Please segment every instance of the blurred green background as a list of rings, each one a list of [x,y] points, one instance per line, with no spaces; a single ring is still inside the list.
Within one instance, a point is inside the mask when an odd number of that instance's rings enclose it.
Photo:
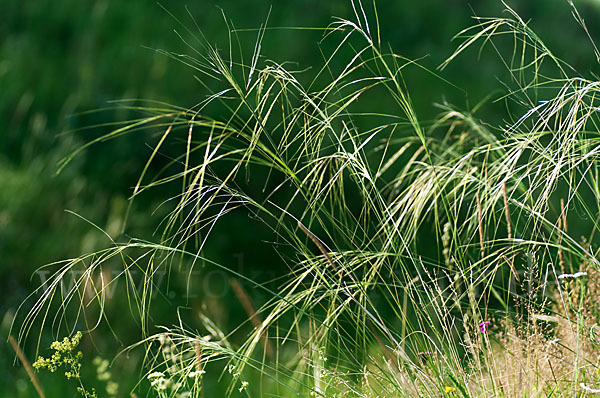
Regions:
[[[129,111],[115,108],[109,101],[124,99],[150,99],[190,108],[208,94],[196,83],[192,69],[153,50],[158,49],[191,53],[174,30],[183,30],[175,19],[154,2],[138,0],[46,0],[30,1],[4,0],[0,4],[0,216],[0,336],[5,343],[18,306],[40,283],[39,266],[106,247],[111,242],[90,223],[96,224],[114,238],[124,241],[130,236],[156,240],[154,230],[169,208],[159,204],[176,193],[158,189],[149,191],[134,203],[123,237],[120,233],[128,199],[155,142],[152,132],[133,134],[87,148],[57,176],[58,162],[86,142],[110,131],[108,126],[78,131],[89,126],[125,120],[136,116]],[[450,41],[454,34],[473,23],[472,15],[501,16],[504,7],[500,1],[423,0],[418,2],[378,1],[382,40],[397,53],[419,61],[432,70],[451,54],[458,42]],[[284,2],[235,0],[190,1],[186,5],[208,39],[222,49],[226,49],[227,32],[220,7],[237,28],[257,28],[268,19],[268,27],[326,27],[334,16],[353,18],[350,0],[289,0]],[[461,89],[457,89],[416,68],[407,71],[407,82],[420,120],[430,120],[438,111],[431,105],[446,101],[466,110],[502,88],[498,80],[507,79],[505,67],[488,50],[474,63],[475,52],[461,58],[440,74]],[[525,0],[508,2],[555,52],[587,77],[599,67],[588,38],[572,17],[566,0]],[[257,239],[270,240],[269,230],[251,229],[249,217],[241,213],[231,217],[215,231],[205,254],[210,258],[266,282],[288,271],[268,244],[256,245]],[[175,306],[185,305],[191,328],[198,327],[194,309],[202,308],[226,328],[239,323],[244,312],[234,296],[221,294],[228,289],[226,277],[206,267],[196,277],[195,295],[187,297],[185,277],[169,279],[165,297],[158,297],[151,325],[175,323]],[[266,31],[262,55],[277,62],[292,61],[295,69],[318,68],[324,63],[317,43],[323,36],[322,30],[279,29]],[[111,359],[117,352],[140,338],[139,328],[133,326],[135,317],[122,309],[113,325],[114,335],[104,326],[82,343],[93,385],[92,357],[99,353]],[[0,397],[32,397],[37,395],[8,343],[0,345]],[[120,357],[114,364],[113,376],[120,385],[120,396],[127,396],[139,378],[143,352],[133,352],[129,358]],[[40,374],[47,396],[76,397],[76,391],[60,375]],[[594,23],[600,16],[600,1],[575,1],[594,38],[599,37],[598,25]],[[505,118],[503,104],[490,102],[476,116],[498,124]],[[162,5],[189,27],[194,27],[182,1],[161,1]],[[243,46],[252,50],[257,34],[251,31],[239,33]],[[27,356],[33,361],[38,341],[33,337],[23,344]],[[106,310],[114,314],[125,305],[124,297]],[[48,347],[54,336],[43,332],[40,347]],[[209,381],[208,389],[218,396],[221,387]],[[369,106],[386,108],[385,97]],[[255,294],[252,298],[258,303],[267,298]],[[80,214],[88,223],[65,210]],[[87,111],[113,107],[101,112]]]

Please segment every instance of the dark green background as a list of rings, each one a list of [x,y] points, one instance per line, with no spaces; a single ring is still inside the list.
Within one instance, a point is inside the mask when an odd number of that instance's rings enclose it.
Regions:
[[[0,336],[5,342],[17,307],[41,281],[34,271],[42,265],[106,247],[110,243],[98,230],[65,210],[76,212],[123,242],[127,238],[118,234],[128,198],[157,138],[150,133],[132,135],[90,147],[56,176],[58,161],[87,141],[109,131],[107,127],[74,132],[79,128],[131,118],[135,115],[125,110],[82,113],[109,106],[108,101],[122,99],[153,99],[191,108],[206,95],[191,69],[152,50],[156,49],[191,53],[173,30],[184,31],[175,19],[152,1],[79,0],[27,1],[5,0],[0,2],[0,291]],[[432,70],[450,55],[459,42],[450,42],[453,35],[473,23],[473,12],[483,16],[502,16],[503,5],[498,1],[421,0],[423,1],[378,1],[382,41],[403,57],[422,58],[421,63]],[[284,2],[226,0],[187,2],[188,7],[210,42],[225,50],[227,31],[218,6],[238,28],[257,28],[269,16],[268,27],[326,27],[334,16],[353,19],[350,1],[289,0]],[[507,80],[507,71],[491,51],[484,51],[479,59],[472,49],[440,74],[457,86],[459,90],[416,68],[407,71],[406,79],[420,119],[427,122],[439,112],[431,105],[444,100],[466,110],[492,93],[501,94],[502,85],[497,80]],[[566,0],[525,0],[509,2],[554,51],[587,77],[599,69],[586,35],[571,16]],[[267,244],[257,244],[258,239],[270,240],[269,230],[251,227],[247,215],[235,213],[215,231],[206,252],[209,257],[263,281],[285,274],[286,268]],[[319,68],[323,62],[317,44],[324,32],[316,30],[279,29],[267,31],[263,45],[263,57],[279,62],[292,61],[295,69]],[[232,297],[216,299],[206,295],[177,302],[184,292],[185,278],[174,277],[165,288],[175,296],[156,299],[155,323],[169,324],[174,321],[174,305],[189,305],[190,326],[198,327],[193,308],[207,307],[206,312],[215,314],[225,328],[238,323],[242,308]],[[165,198],[177,193],[166,188],[150,191],[135,202],[126,231],[127,235],[152,239],[154,229],[169,206],[152,213]],[[84,346],[88,368],[96,348],[107,357],[140,338],[130,315],[124,311],[113,325],[121,341],[101,329]],[[28,397],[36,395],[20,365],[13,366],[13,352],[8,344],[0,345],[0,396]],[[134,353],[129,360],[116,361],[114,372],[124,397],[138,379],[140,353]],[[59,375],[40,375],[48,396],[76,396]],[[597,22],[600,10],[592,0],[576,2],[594,37],[598,37]],[[488,103],[477,116],[499,124],[504,118],[503,103]],[[227,287],[223,277],[206,268],[195,279],[200,286],[208,277],[214,292]],[[163,1],[163,6],[183,21],[186,26],[194,28],[181,1]],[[251,52],[257,32],[241,32],[240,39]],[[390,110],[387,98],[370,98],[369,107]],[[25,343],[25,352],[33,360],[37,343],[32,339]],[[45,333],[40,344],[47,347],[53,336]],[[266,297],[257,296],[253,298],[259,303]]]

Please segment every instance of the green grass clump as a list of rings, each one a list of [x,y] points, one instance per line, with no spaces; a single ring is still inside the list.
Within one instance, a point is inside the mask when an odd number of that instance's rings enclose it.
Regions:
[[[477,108],[464,111],[444,103],[436,120],[420,121],[412,103],[404,70],[420,65],[384,48],[376,12],[354,1],[355,19],[337,19],[324,30],[323,45],[332,49],[313,77],[260,55],[264,27],[257,31],[258,40],[252,54],[237,53],[234,28],[229,51],[218,51],[201,34],[189,31],[193,56],[165,53],[191,66],[210,95],[190,109],[157,103],[142,107],[125,104],[143,115],[97,140],[104,140],[150,128],[163,129],[133,191],[132,199],[151,189],[180,186],[180,195],[168,198],[174,209],[162,221],[156,242],[132,240],[56,265],[57,271],[37,296],[21,330],[24,336],[53,309],[57,327],[71,329],[86,322],[91,330],[105,319],[113,285],[124,279],[132,312],[138,316],[142,339],[130,349],[145,349],[144,381],[157,396],[201,396],[218,377],[231,395],[270,396],[572,396],[593,392],[599,388],[597,327],[600,317],[597,305],[599,263],[596,257],[600,193],[597,81],[585,79],[555,55],[510,7],[505,18],[475,18],[476,24],[456,35],[463,41],[440,69],[459,56],[474,56],[470,48],[478,44],[484,57],[495,53],[508,69],[507,94],[497,100],[506,102],[508,120],[494,127],[477,118]],[[232,290],[249,316],[246,324],[228,330],[205,314],[209,309],[194,309],[191,316],[178,314],[178,324],[166,325],[151,317],[159,269],[190,274],[195,267],[212,267],[228,273]],[[290,273],[275,286],[208,259],[204,252],[214,236],[210,233],[233,212],[246,212],[260,228],[267,226],[272,233],[273,246]],[[388,97],[390,113],[369,107],[368,97]],[[269,296],[257,309],[243,285]],[[107,278],[102,267],[118,263],[121,272]],[[161,160],[163,172],[149,177],[149,166]],[[79,276],[67,289],[62,280],[76,269]],[[190,291],[199,282],[189,278]],[[225,114],[210,113],[224,107]]]

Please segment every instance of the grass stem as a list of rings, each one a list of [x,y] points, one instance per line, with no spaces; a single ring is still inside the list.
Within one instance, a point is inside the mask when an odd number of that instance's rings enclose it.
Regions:
[[[23,365],[28,375],[38,394],[41,398],[45,398],[45,395],[37,377],[36,376],[30,363],[27,359],[24,353],[12,335],[9,338],[10,343]]]

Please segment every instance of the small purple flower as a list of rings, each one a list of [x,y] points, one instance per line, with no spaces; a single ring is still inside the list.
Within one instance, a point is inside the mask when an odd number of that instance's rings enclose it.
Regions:
[[[487,332],[488,326],[492,323],[489,321],[484,321],[478,324],[479,328],[479,329],[481,333],[483,333]]]
[[[433,352],[427,351],[423,352],[417,352],[418,359],[419,357],[421,361],[426,362],[429,358],[432,353]]]

